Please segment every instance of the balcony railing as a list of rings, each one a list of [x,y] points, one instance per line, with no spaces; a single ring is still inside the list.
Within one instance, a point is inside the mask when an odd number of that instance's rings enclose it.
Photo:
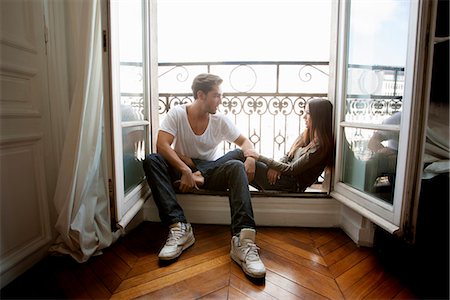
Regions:
[[[161,120],[173,106],[193,102],[191,87],[192,81],[197,74],[206,72],[217,74],[224,79],[222,86],[223,98],[218,110],[230,118],[250,140],[261,154],[277,159],[284,155],[300,132],[306,128],[303,119],[305,106],[308,101],[315,98],[328,98],[329,63],[317,61],[279,62],[269,62],[242,61],[238,62],[200,62],[178,63],[159,63],[158,69],[159,75],[159,101],[158,108]],[[349,85],[346,109],[346,121],[357,121],[363,119],[375,123],[380,123],[395,112],[401,110],[403,86],[404,69],[390,66],[373,66],[351,65],[348,72]],[[142,80],[142,63],[121,62],[121,70],[131,85],[122,90],[122,102],[135,107],[137,111],[143,112],[144,103],[142,90],[138,90],[140,85],[132,86],[133,80]],[[225,142],[222,147],[225,153],[233,146]]]

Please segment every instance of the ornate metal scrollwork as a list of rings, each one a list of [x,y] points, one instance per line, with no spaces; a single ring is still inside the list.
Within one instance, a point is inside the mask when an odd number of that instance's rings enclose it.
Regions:
[[[255,87],[257,80],[257,75],[255,70],[250,66],[246,64],[240,64],[231,70],[229,74],[229,82],[234,91],[241,93],[246,93],[250,91]],[[244,72],[245,68],[248,70],[247,74],[240,74],[237,72]],[[247,82],[242,83],[242,80],[246,80]]]
[[[299,79],[303,82],[307,82],[311,81],[312,77],[311,71],[308,71],[308,69],[319,71],[327,76],[329,76],[329,75],[317,67],[311,64],[307,64],[300,67],[298,74]]]
[[[160,78],[169,73],[170,73],[175,70],[178,70],[178,72],[175,76],[176,80],[180,82],[185,82],[189,77],[189,72],[187,68],[185,66],[181,65],[176,65],[174,66],[165,72],[159,75],[158,78]],[[182,71],[184,72],[181,72]]]

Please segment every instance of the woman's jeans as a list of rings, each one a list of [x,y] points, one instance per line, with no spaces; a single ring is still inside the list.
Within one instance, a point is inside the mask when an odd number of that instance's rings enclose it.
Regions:
[[[193,172],[199,170],[203,175],[205,182],[202,188],[217,191],[229,191],[229,200],[231,216],[231,231],[233,235],[237,234],[244,228],[256,228],[255,224],[251,202],[251,198],[248,186],[248,180],[244,165],[245,158],[241,149],[234,149],[215,161],[207,161],[196,159],[192,159],[196,166]],[[147,180],[152,192],[153,198],[158,208],[161,221],[168,225],[179,222],[187,223],[184,213],[176,198],[176,193],[172,183],[181,178],[181,174],[168,164],[166,160],[159,154],[151,154],[146,157],[143,165]]]

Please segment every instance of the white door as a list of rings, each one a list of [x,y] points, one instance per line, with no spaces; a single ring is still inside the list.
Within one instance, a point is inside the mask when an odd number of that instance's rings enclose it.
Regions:
[[[413,222],[413,208],[418,206],[417,187],[420,183],[421,147],[424,120],[421,105],[423,101],[421,92],[426,81],[421,67],[426,59],[423,54],[424,45],[427,41],[422,29],[427,27],[426,13],[428,4],[417,1],[370,1],[348,0],[340,3],[337,91],[336,96],[336,172],[333,196],[387,231],[404,233]]]
[[[155,18],[156,1],[140,0],[109,0],[109,35],[110,39],[109,56],[110,78],[109,78],[111,118],[112,130],[112,151],[115,218],[118,226],[125,227],[141,208],[150,191],[146,182],[142,164],[146,154],[150,153],[152,149],[152,118],[158,111],[152,108],[151,99],[157,99],[157,60],[151,58],[156,56],[156,40],[154,36],[156,22]]]
[[[0,263],[2,287],[37,260],[36,252],[51,240],[48,209],[49,198],[46,180],[46,167],[51,159],[51,151],[44,149],[49,136],[47,131],[48,111],[48,101],[43,0],[1,0],[0,5],[0,142],[0,212],[1,218]]]

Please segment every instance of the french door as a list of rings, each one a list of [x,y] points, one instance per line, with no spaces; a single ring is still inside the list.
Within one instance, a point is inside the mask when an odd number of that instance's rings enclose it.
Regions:
[[[423,67],[426,62],[427,32],[429,5],[418,1],[371,1],[349,0],[340,2],[339,12],[336,91],[336,170],[332,196],[389,232],[403,234],[413,229],[414,218],[418,202],[418,186],[420,186],[422,148],[423,142],[424,106],[423,91],[426,87],[426,77],[423,72]]]
[[[152,97],[157,97],[156,77],[157,67],[156,60],[152,60],[151,56],[156,57],[153,32],[156,32],[154,16],[156,7],[156,1],[140,0],[111,0],[107,2],[108,22],[106,30],[109,34],[109,45],[107,52],[109,59],[109,78],[107,78],[110,96],[109,109],[111,113],[111,133],[110,138],[112,146],[111,154],[113,163],[111,170],[112,187],[115,217],[116,222],[119,227],[125,227],[140,209],[150,192],[143,173],[142,163],[146,155],[152,151],[152,128],[157,116],[152,108]],[[108,35],[104,35],[106,40]]]

